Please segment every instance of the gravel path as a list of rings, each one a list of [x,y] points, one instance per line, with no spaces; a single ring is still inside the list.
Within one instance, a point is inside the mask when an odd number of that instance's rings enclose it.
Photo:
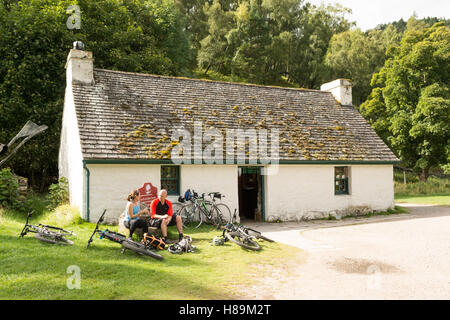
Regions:
[[[298,247],[307,252],[308,256],[306,263],[298,265],[293,263],[267,268],[264,272],[267,276],[262,278],[259,284],[247,290],[243,299],[450,299],[450,206],[428,206],[400,204],[410,210],[410,214],[403,214],[353,219],[345,219],[341,221],[321,221],[294,223],[266,224],[251,223],[246,225],[255,227],[277,241]]]

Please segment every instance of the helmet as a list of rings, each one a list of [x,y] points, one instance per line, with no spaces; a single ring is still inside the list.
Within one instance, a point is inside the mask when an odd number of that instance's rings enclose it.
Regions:
[[[215,237],[214,237],[212,241],[212,245],[218,246],[223,245],[224,245],[225,241],[226,240],[222,237],[217,236]]]
[[[189,188],[185,193],[184,195],[184,199],[187,201],[191,200],[192,196],[191,191]]]
[[[173,254],[180,254],[184,251],[183,250],[181,246],[177,244],[174,244],[168,247],[168,251]]]

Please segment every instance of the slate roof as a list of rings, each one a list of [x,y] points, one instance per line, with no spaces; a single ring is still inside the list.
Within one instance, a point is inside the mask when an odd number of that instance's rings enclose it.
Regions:
[[[152,75],[98,69],[94,69],[95,85],[73,84],[73,91],[82,149],[84,159],[170,159],[170,151],[177,142],[171,141],[170,136],[174,128],[185,128],[192,133],[194,121],[202,121],[204,131],[212,126],[224,133],[226,129],[271,129],[278,128],[279,132],[280,160],[326,160],[330,161],[343,160],[398,161],[396,157],[354,107],[340,105],[330,93],[316,90],[286,88]]]

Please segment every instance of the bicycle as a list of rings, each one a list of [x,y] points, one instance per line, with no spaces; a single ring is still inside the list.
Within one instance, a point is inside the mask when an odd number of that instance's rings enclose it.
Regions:
[[[255,241],[257,238],[245,232],[244,226],[237,226],[228,222],[226,225],[222,227],[224,229],[222,235],[225,241],[230,241],[244,248],[252,250],[257,251],[261,250],[261,246]]]
[[[236,225],[232,223],[228,223],[221,227],[224,229],[222,235],[225,241],[229,240],[240,246],[248,249],[257,251],[262,250],[260,246],[255,240],[261,239],[270,242],[275,242],[275,241],[265,236],[260,232],[254,229],[246,227],[242,225]],[[236,208],[234,213],[233,218],[234,219],[236,215]]]
[[[227,205],[221,203],[217,204],[215,199],[220,199],[224,196],[218,192],[212,192],[208,193],[212,200],[211,201],[205,200],[205,193],[203,193],[201,197],[193,190],[190,202],[184,205],[179,210],[179,215],[181,216],[184,228],[188,229],[193,228],[199,228],[203,222],[203,221],[212,223],[216,227],[226,223],[231,222],[231,212]]]
[[[71,231],[66,230],[61,228],[48,225],[39,224],[37,225],[32,225],[28,223],[30,218],[31,218],[34,211],[28,213],[25,225],[21,232],[20,237],[23,238],[26,234],[30,232],[35,233],[34,237],[39,240],[43,242],[54,244],[73,245],[74,242],[64,237],[68,236],[76,236],[76,234]]]
[[[90,244],[93,240],[94,235],[97,233],[101,239],[105,238],[111,241],[118,243],[122,245],[122,254],[127,249],[139,254],[149,256],[158,260],[163,260],[163,257],[155,252],[147,246],[143,244],[129,239],[125,235],[106,229],[101,231],[99,228],[100,223],[103,222],[105,213],[106,213],[106,208],[100,217],[92,234],[89,240],[86,248],[89,248]]]

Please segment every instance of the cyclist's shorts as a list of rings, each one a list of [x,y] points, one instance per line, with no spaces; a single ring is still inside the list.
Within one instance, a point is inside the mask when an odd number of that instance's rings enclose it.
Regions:
[[[151,227],[160,228],[162,220],[163,219],[150,219],[148,225],[149,223],[149,227]],[[172,218],[168,225],[169,226],[175,226],[176,224],[176,220],[177,214],[174,213],[172,216]]]

